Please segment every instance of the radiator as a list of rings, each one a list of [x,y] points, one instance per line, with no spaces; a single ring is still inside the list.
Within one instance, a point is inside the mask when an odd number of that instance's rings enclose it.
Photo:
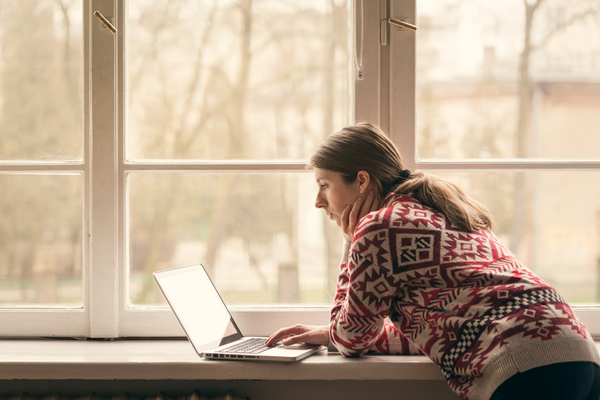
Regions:
[[[127,393],[118,395],[108,396],[98,396],[94,393],[82,396],[75,397],[71,396],[64,396],[60,393],[50,394],[52,395],[36,396],[31,395],[28,393],[23,393],[17,396],[7,397],[0,397],[0,400],[250,400],[250,398],[235,394],[232,390],[222,395],[206,397],[197,391],[193,392],[184,396],[170,397],[164,393],[160,393],[155,396],[150,396],[142,398],[131,396]]]

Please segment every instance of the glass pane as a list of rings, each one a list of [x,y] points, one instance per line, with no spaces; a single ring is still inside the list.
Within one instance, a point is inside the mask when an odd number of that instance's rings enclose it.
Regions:
[[[83,53],[82,0],[18,0],[0,0],[0,98],[0,161],[70,161],[82,159],[83,139]]]
[[[349,50],[351,13],[349,0],[314,1],[278,0],[179,0],[129,1],[127,63],[128,92],[127,159],[268,160],[307,159],[318,144],[338,127],[347,125],[351,118],[352,103],[350,82],[352,62]]]
[[[83,177],[79,175],[0,174],[0,213],[1,217],[0,222],[0,306],[42,306],[81,307],[83,303],[83,285],[82,274],[83,244],[82,240],[83,224]]]
[[[600,78],[600,23],[597,0],[559,0],[537,1],[508,0],[495,2],[482,0],[418,0],[417,67],[417,138],[418,154],[421,159],[483,159],[526,158],[600,159]]]
[[[193,173],[133,173],[129,175],[129,252],[130,256],[129,305],[143,305],[163,303],[163,297],[151,275],[153,271],[200,262],[208,268],[219,290],[228,304],[265,304],[330,303],[333,297],[343,242],[339,228],[314,207],[317,187],[312,172],[292,173],[213,174]]]
[[[547,171],[522,173],[508,172],[452,173],[436,173],[456,183],[470,195],[487,206],[494,215],[496,224],[494,231],[499,238],[525,265],[558,290],[571,303],[600,303],[600,184],[600,172],[586,171]]]

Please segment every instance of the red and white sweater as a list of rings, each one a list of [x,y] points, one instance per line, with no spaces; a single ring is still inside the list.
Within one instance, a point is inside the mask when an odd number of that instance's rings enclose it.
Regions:
[[[600,358],[590,334],[558,292],[531,272],[488,230],[470,232],[455,228],[442,213],[423,205],[411,196],[389,193],[381,209],[366,216],[360,221],[351,244],[341,264],[336,296],[331,316],[330,341],[344,356],[356,356],[372,351],[385,354],[424,354],[440,366],[451,388],[463,399],[488,399],[499,385],[513,375],[536,367],[559,362],[590,361],[600,364]],[[394,325],[383,321],[388,316]]]

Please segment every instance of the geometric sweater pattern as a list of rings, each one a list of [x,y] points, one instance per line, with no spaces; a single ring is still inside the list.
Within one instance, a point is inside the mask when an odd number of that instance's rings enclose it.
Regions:
[[[346,247],[340,269],[330,324],[330,343],[346,356],[358,356],[370,352],[382,354],[424,354],[440,367],[451,389],[464,400],[488,399],[499,385],[515,373],[556,362],[591,361],[600,364],[600,359],[590,334],[559,293],[521,264],[490,230],[466,231],[454,227],[443,214],[422,204],[412,196],[390,193],[384,200],[382,208],[363,217],[357,227],[350,247]]]

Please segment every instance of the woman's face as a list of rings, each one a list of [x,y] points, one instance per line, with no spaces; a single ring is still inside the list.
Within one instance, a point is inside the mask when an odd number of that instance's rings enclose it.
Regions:
[[[344,183],[340,174],[332,171],[318,168],[314,168],[315,178],[319,189],[317,194],[315,206],[324,210],[331,220],[335,221],[341,227],[341,216],[344,209],[349,205],[353,205],[357,198],[361,195],[359,178],[356,182],[349,184]]]

